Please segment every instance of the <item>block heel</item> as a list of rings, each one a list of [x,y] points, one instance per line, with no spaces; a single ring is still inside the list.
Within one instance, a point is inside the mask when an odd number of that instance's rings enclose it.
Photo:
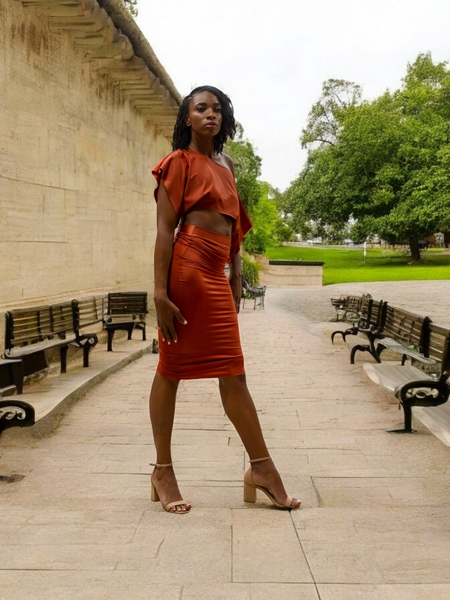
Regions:
[[[168,504],[164,505],[160,498],[153,476],[156,470],[162,468],[171,467],[172,463],[165,464],[151,463],[149,464],[155,467],[152,473],[151,478],[151,500],[155,502],[160,501],[163,509],[167,512],[174,514],[187,514],[190,510],[191,506],[186,501],[182,500],[166,503]],[[172,510],[178,506],[184,506],[187,508],[184,510]]]
[[[256,487],[251,477],[251,467],[246,473],[244,477],[244,502],[255,503],[257,495],[256,492]],[[251,478],[251,482],[248,481],[249,478]]]
[[[158,493],[154,484],[152,480],[151,481],[151,499],[153,502],[157,502],[161,500],[160,499]]]
[[[263,491],[271,501],[274,506],[279,509],[294,509],[299,508],[301,503],[297,505],[292,506],[292,502],[293,498],[288,494],[284,504],[279,504],[270,490],[262,486],[255,484],[252,474],[252,467],[251,465],[244,475],[244,501],[254,503],[256,502],[257,490]],[[268,460],[272,457],[265,457],[263,458],[250,460],[250,463],[259,462]]]

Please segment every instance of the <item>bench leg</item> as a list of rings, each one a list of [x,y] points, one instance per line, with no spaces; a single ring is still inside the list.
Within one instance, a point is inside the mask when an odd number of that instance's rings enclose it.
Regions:
[[[146,341],[146,326],[144,323],[142,330],[142,340],[145,341]]]
[[[334,340],[336,335],[342,335],[342,338],[344,342],[345,340],[345,332],[340,330],[335,330],[331,335],[331,340],[334,345]]]
[[[355,364],[355,356],[357,351],[359,350],[363,351],[367,351],[367,348],[363,346],[355,346],[351,349],[350,358],[350,364]]]
[[[128,336],[127,335],[127,340],[131,340],[132,338],[132,334],[134,326],[133,324],[127,328]]]
[[[86,341],[83,346],[83,367],[85,368],[89,367],[89,353],[91,346],[91,344]]]
[[[404,429],[390,430],[389,433],[415,433],[415,430],[412,429],[412,406],[408,403],[402,403],[401,405],[403,409],[404,413]]]
[[[62,374],[67,372],[67,358],[68,346],[61,346],[60,349],[60,356],[61,372]]]
[[[12,371],[12,376],[14,385],[16,386],[17,394],[21,395],[23,392],[24,370],[22,361],[18,362],[12,363],[11,367]]]
[[[114,334],[114,330],[112,329],[108,329],[107,332],[107,350],[108,352],[112,352],[112,345]]]

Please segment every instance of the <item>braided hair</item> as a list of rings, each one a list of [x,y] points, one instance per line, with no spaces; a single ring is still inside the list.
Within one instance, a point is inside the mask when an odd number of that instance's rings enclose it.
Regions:
[[[188,96],[186,96],[183,100],[180,106],[174,128],[172,147],[173,151],[180,149],[188,149],[191,139],[191,129],[186,124],[189,111],[189,104],[195,95],[202,92],[208,92],[217,97],[222,109],[222,123],[220,131],[214,137],[214,151],[221,154],[224,145],[228,138],[233,139],[236,132],[236,125],[234,117],[234,112],[232,103],[229,97],[217,88],[208,85],[195,88]]]

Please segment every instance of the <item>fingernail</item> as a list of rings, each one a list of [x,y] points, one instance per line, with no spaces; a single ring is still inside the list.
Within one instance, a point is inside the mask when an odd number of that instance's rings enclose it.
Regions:
[[[186,319],[183,324],[185,324],[186,326],[187,322]]]
[[[177,343],[177,340],[174,340],[175,343]]]

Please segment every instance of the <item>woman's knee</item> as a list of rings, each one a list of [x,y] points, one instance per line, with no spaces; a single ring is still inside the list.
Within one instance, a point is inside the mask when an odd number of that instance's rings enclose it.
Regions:
[[[221,394],[229,392],[227,391],[233,392],[237,389],[247,389],[246,380],[246,374],[242,374],[236,376],[223,378],[219,378],[219,387]]]
[[[152,388],[153,392],[156,390],[176,394],[179,384],[179,380],[171,380],[164,377],[157,372],[156,373],[153,381]]]

